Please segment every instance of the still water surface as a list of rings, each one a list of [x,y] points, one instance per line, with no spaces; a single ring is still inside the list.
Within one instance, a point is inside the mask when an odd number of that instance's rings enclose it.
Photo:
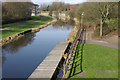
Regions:
[[[3,57],[2,70],[3,70],[2,73],[3,78],[28,78],[30,75],[35,69],[44,59],[54,47],[59,41],[65,41],[65,39],[66,39],[73,28],[73,24],[69,24],[68,22],[63,22],[60,20],[54,24],[47,26],[49,27],[44,28],[39,31],[35,33],[28,33],[23,37],[19,39],[4,46],[2,52]],[[73,23],[74,22],[70,22],[71,23]]]

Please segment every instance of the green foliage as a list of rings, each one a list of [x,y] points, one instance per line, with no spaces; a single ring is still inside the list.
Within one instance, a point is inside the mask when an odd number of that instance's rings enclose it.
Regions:
[[[108,19],[104,22],[108,24],[109,29],[114,30],[118,29],[118,18],[113,18],[109,20]]]

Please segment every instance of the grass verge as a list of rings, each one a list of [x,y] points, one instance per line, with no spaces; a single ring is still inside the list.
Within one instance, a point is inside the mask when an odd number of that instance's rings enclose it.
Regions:
[[[30,20],[22,21],[15,22],[13,23],[5,24],[1,26],[0,27],[1,28],[5,28],[19,24],[30,21],[37,20],[41,18],[41,16],[31,16],[31,19]]]
[[[3,39],[10,36],[15,34],[18,33],[29,30],[32,28],[45,24],[48,22],[53,20],[53,19],[49,17],[45,17],[41,20],[39,20],[36,19],[41,19],[40,18],[40,16],[36,16],[38,17],[35,17],[32,19],[37,21],[26,23],[28,24],[24,24],[16,27],[9,28],[11,29],[3,30],[2,33],[2,37]],[[16,23],[11,23],[14,24]],[[8,24],[7,23],[7,25],[8,25]]]
[[[71,68],[67,77],[69,78],[67,79],[78,78],[118,78],[118,49],[111,48],[98,45],[92,44],[78,44],[77,47],[77,51],[76,49],[75,55],[73,61],[71,65]],[[81,73],[81,68],[84,71],[82,72]],[[111,72],[104,72],[106,71],[113,71]],[[103,72],[100,72],[101,71]]]

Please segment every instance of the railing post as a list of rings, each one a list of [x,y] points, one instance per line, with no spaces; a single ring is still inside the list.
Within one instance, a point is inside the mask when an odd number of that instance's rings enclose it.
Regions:
[[[63,68],[64,72],[63,70],[64,74],[63,72],[63,77],[65,77],[65,64],[63,64]]]
[[[83,35],[83,30],[79,29],[75,38],[72,44],[72,46],[71,46],[66,58],[64,63],[63,66],[63,73],[64,71],[63,75],[64,79],[68,70],[69,67],[69,71],[71,66],[70,66],[72,63],[72,61],[71,61],[73,58],[76,48],[78,43],[80,43],[82,37],[83,37],[82,33]],[[77,40],[80,39],[80,41]]]

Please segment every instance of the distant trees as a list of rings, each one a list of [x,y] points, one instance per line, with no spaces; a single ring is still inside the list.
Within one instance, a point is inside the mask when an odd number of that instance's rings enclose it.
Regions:
[[[98,35],[102,36],[103,34],[103,27],[105,22],[107,21],[107,25],[109,25],[108,28],[110,25],[110,19],[117,18],[118,16],[117,17],[118,13],[118,3],[114,2],[87,2],[82,4],[81,4],[78,6],[73,7],[71,11],[70,12],[70,17],[73,17],[71,18],[75,17],[79,20],[81,19],[81,15],[83,11],[84,13],[84,23],[86,23],[91,24],[97,26],[95,25],[100,24],[99,30],[100,28],[100,34]]]
[[[61,2],[54,2],[50,5],[50,9],[54,11],[59,11],[59,12],[63,11],[68,7],[65,3]]]
[[[59,15],[59,12],[60,14],[63,10],[64,11],[69,8],[68,5],[63,2],[54,2],[50,5],[41,4],[43,5],[40,6],[40,11],[49,11],[49,14],[51,17],[53,12],[56,16],[57,19]]]
[[[50,10],[49,15],[50,16],[52,16],[52,10]]]
[[[41,4],[40,7],[40,11],[48,11],[49,9],[48,10],[48,5],[44,4]]]
[[[7,23],[13,21],[24,19],[27,19],[31,17],[32,8],[33,6],[31,2],[6,2],[2,3],[2,21],[3,23]]]
[[[68,7],[69,9],[68,5],[62,2],[54,2],[50,5],[47,5],[43,4],[40,6],[40,10],[43,11],[59,11],[60,12],[66,10]]]
[[[110,2],[112,3],[108,2],[104,2],[106,3],[98,3],[98,8],[100,15],[100,36],[104,35],[103,34],[102,32],[104,31],[102,31],[103,25],[108,18],[108,24],[109,24],[111,16],[113,15],[111,15],[113,12],[112,13],[113,7],[115,4],[115,3]]]

